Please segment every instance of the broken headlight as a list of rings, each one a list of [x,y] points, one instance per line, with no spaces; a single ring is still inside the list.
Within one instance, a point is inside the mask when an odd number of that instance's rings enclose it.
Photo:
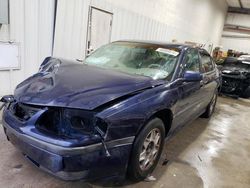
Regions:
[[[106,122],[99,118],[97,118],[96,121],[95,126],[96,124],[95,128],[97,132],[98,131],[99,134],[103,137],[105,137],[105,135],[107,131],[108,126]]]
[[[44,131],[54,134],[71,138],[79,137],[83,135],[94,133],[94,125],[93,121],[94,117],[94,113],[90,111],[79,110],[77,109],[55,108],[50,108],[45,112],[43,113],[36,123],[36,127],[41,130]]]

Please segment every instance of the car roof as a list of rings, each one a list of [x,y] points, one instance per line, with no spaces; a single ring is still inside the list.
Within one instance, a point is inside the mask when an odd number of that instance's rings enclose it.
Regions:
[[[238,57],[238,60],[246,61],[250,61],[250,55],[240,55],[242,56]]]
[[[195,46],[188,44],[179,43],[175,43],[159,41],[143,40],[119,40],[117,41],[113,41],[116,42],[126,42],[137,43],[148,44],[157,45],[170,48],[177,48],[181,50],[184,49],[193,48],[197,49],[201,52],[209,54],[206,50],[200,47]]]
[[[247,55],[242,55],[239,57],[250,58],[250,55],[246,54]]]

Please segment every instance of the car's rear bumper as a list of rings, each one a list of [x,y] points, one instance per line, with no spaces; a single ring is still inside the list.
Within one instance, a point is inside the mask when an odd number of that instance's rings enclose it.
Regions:
[[[121,139],[110,141],[106,143],[111,156],[106,156],[104,148],[102,144],[103,143],[99,143],[81,147],[65,147],[49,143],[19,132],[10,125],[3,120],[3,125],[5,133],[7,137],[15,146],[21,150],[24,155],[34,164],[38,167],[62,179],[67,180],[90,179],[94,179],[119,176],[120,177],[125,175],[130,152],[134,137],[129,137]]]

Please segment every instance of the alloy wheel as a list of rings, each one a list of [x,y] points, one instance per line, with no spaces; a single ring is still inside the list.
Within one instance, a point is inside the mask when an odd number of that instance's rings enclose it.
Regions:
[[[139,162],[141,170],[143,171],[147,170],[154,164],[155,160],[156,159],[160,149],[161,139],[162,139],[161,136],[160,130],[157,128],[155,128],[150,131],[144,141],[139,158]]]

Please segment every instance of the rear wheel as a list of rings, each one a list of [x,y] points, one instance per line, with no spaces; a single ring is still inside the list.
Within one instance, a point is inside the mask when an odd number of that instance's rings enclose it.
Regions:
[[[158,162],[164,146],[165,130],[164,123],[158,118],[154,118],[148,122],[144,128],[136,138],[132,151],[132,153],[130,161],[128,168],[128,175],[131,180],[138,181],[145,179],[148,175],[150,175],[155,168]]]
[[[217,92],[215,93],[214,93],[213,97],[206,109],[205,113],[204,114],[203,113],[201,117],[206,118],[210,118],[213,113],[214,112],[217,101],[217,94],[218,96]]]

